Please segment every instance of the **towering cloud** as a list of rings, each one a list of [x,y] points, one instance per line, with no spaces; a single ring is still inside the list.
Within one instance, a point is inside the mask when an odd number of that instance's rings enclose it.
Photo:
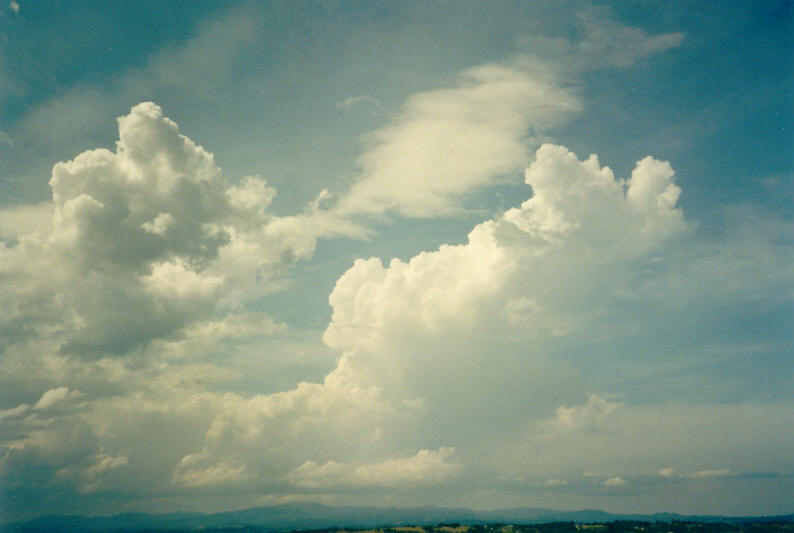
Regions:
[[[339,279],[329,299],[334,311],[323,340],[342,355],[337,366],[321,384],[304,383],[294,390],[250,400],[215,419],[200,453],[184,460],[181,468],[207,469],[242,461],[251,473],[265,469],[265,457],[288,463],[308,454],[309,459],[286,476],[299,486],[322,486],[332,474],[350,484],[390,484],[368,478],[364,473],[386,469],[354,462],[383,447],[420,448],[436,441],[448,446],[466,447],[469,454],[491,434],[557,415],[555,431],[599,427],[619,404],[593,396],[585,406],[566,408],[559,405],[581,395],[581,381],[548,353],[557,338],[598,331],[593,309],[612,314],[619,303],[598,302],[611,292],[627,291],[627,266],[654,261],[670,238],[687,228],[676,202],[679,188],[673,183],[671,165],[648,158],[639,162],[628,182],[620,181],[592,155],[583,161],[561,146],[543,145],[525,175],[534,195],[520,206],[473,228],[466,243],[419,254],[407,262],[394,259],[385,267],[379,259],[359,260]],[[323,450],[311,445],[313,434],[323,435]],[[431,456],[426,450],[415,457],[425,465]],[[407,460],[392,458],[382,465],[396,465]],[[457,468],[466,469],[465,451]]]
[[[71,161],[56,164],[52,174],[53,208],[51,223],[18,235],[18,240],[3,251],[0,273],[7,282],[3,284],[4,300],[12,304],[3,309],[2,326],[10,343],[32,338],[53,340],[63,352],[84,358],[126,353],[156,340],[172,338],[194,321],[210,319],[220,304],[235,306],[247,292],[267,290],[267,280],[274,281],[286,264],[311,255],[315,244],[313,231],[294,223],[285,230],[266,210],[275,193],[261,178],[249,177],[233,187],[222,176],[213,156],[179,133],[177,126],[155,104],[145,103],[134,107],[129,115],[119,118],[119,139],[115,153],[101,148],[83,153]]]

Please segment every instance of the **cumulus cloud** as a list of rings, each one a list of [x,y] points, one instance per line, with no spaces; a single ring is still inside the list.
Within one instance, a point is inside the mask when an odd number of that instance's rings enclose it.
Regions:
[[[690,474],[688,474],[684,477],[695,478],[701,478],[722,477],[726,476],[731,475],[731,471],[728,469],[706,469]]]
[[[466,332],[504,330],[506,323],[518,332],[528,322],[542,336],[564,327],[574,327],[572,310],[588,299],[588,293],[600,293],[608,287],[616,288],[623,282],[617,274],[627,260],[643,257],[669,237],[685,229],[681,211],[666,199],[676,190],[668,164],[649,159],[639,162],[627,184],[616,180],[610,168],[600,166],[595,155],[583,161],[561,146],[545,145],[538,150],[535,161],[526,171],[526,182],[532,186],[533,196],[519,207],[510,209],[497,219],[481,223],[471,232],[467,243],[455,246],[442,245],[437,251],[421,253],[406,263],[395,258],[385,267],[378,258],[359,260],[339,279],[329,299],[334,313],[323,338],[328,345],[343,353],[400,353],[404,360],[405,354],[420,351],[424,343],[443,339],[453,346],[472,340]],[[491,342],[502,337],[498,334],[487,338]],[[428,360],[419,360],[416,364],[433,364]],[[576,280],[587,278],[587,286]],[[563,281],[569,273],[574,279]],[[644,188],[647,181],[656,185]]]
[[[264,180],[251,177],[234,186],[225,183],[208,154],[189,142],[152,106],[143,106],[126,125],[141,133],[153,128],[164,138],[148,144],[126,131],[123,150],[91,152],[59,167],[55,205],[37,212],[49,213],[54,226],[36,224],[27,214],[14,213],[5,219],[16,228],[3,253],[5,273],[19,282],[2,288],[21,291],[2,312],[16,337],[4,357],[32,374],[30,401],[0,411],[6,453],[0,460],[4,478],[30,479],[30,464],[39,465],[38,478],[87,493],[105,490],[148,491],[233,489],[243,491],[333,489],[332,479],[347,487],[379,490],[441,483],[467,475],[469,467],[516,472],[558,491],[574,490],[572,468],[620,473],[626,456],[648,465],[646,452],[621,445],[622,440],[642,443],[650,420],[672,420],[670,413],[629,415],[614,432],[609,420],[629,407],[596,395],[582,396],[584,381],[570,362],[570,355],[631,332],[648,338],[623,311],[669,306],[703,285],[678,281],[678,273],[722,264],[741,265],[726,252],[670,265],[667,253],[690,228],[677,204],[680,193],[670,164],[650,158],[640,159],[628,180],[620,180],[594,156],[581,159],[562,146],[542,145],[525,173],[528,201],[474,227],[465,243],[420,253],[408,260],[359,259],[339,278],[329,298],[333,315],[322,339],[339,354],[336,365],[323,379],[273,393],[246,394],[227,387],[240,373],[218,362],[253,339],[281,333],[286,326],[241,305],[296,259],[309,256],[325,221],[339,218],[321,207],[325,194],[298,216],[274,217],[266,211],[274,193]],[[147,336],[146,345],[114,351],[84,342],[81,354],[75,344],[102,326]],[[40,335],[20,342],[12,313],[27,313]],[[35,268],[21,269],[22,258],[63,262],[50,277]],[[186,220],[178,190],[198,205],[196,218]],[[177,146],[153,162],[142,154],[170,145]],[[132,302],[155,313],[135,323]],[[620,487],[622,477],[597,476],[598,484]],[[128,249],[112,241],[115,236],[146,244]],[[591,449],[616,450],[593,459]],[[134,364],[116,355],[142,355]],[[691,420],[719,419],[693,412]],[[41,387],[42,375],[55,382]],[[108,243],[95,250],[97,238]]]
[[[34,405],[34,409],[42,410],[51,408],[57,404],[82,396],[82,394],[78,391],[70,391],[68,387],[58,387],[44,392],[38,402]]]
[[[118,456],[116,457],[101,453],[95,457],[95,462],[82,473],[82,482],[80,486],[80,491],[84,493],[92,493],[106,488],[105,481],[109,473],[122,467],[127,465],[129,461],[126,456]]]
[[[568,484],[568,481],[554,478],[549,478],[544,482],[544,486],[549,487],[558,487],[563,486]]]
[[[652,329],[689,312],[687,302],[718,294],[725,307],[765,293],[743,283],[751,271],[759,287],[784,299],[791,274],[775,274],[785,255],[765,241],[743,239],[740,252],[728,247],[675,249],[691,227],[677,203],[681,193],[669,163],[645,156],[626,179],[620,179],[594,155],[582,159],[563,146],[542,144],[525,173],[527,201],[474,227],[464,244],[444,245],[406,260],[359,259],[338,279],[329,298],[333,314],[322,340],[339,355],[335,366],[323,379],[256,395],[229,390],[241,372],[222,365],[222,359],[251,340],[284,332],[286,326],[244,305],[275,287],[287,266],[312,255],[318,236],[365,235],[366,230],[344,218],[348,214],[394,210],[414,217],[447,210],[468,189],[481,186],[523,158],[522,132],[534,109],[514,119],[504,136],[468,107],[497,106],[503,90],[507,107],[493,111],[508,116],[529,89],[546,89],[520,72],[502,69],[474,71],[457,89],[420,95],[406,106],[400,128],[384,130],[372,153],[387,154],[363,165],[382,177],[403,136],[438,120],[440,133],[455,131],[456,120],[506,150],[466,177],[464,185],[428,183],[421,199],[406,187],[381,198],[361,183],[331,211],[325,191],[302,213],[277,218],[268,211],[276,192],[261,178],[251,176],[234,185],[225,180],[210,154],[185,137],[155,104],[141,104],[119,120],[120,139],[115,152],[95,149],[54,167],[52,204],[0,212],[2,297],[0,325],[7,364],[0,370],[6,382],[29,373],[27,402],[2,410],[2,476],[39,487],[73,487],[84,493],[114,490],[151,494],[180,490],[332,490],[334,486],[386,489],[437,484],[468,473],[469,465],[512,471],[524,468],[540,485],[573,491],[573,467],[632,476],[625,458],[647,465],[647,450],[664,440],[685,457],[690,447],[679,426],[710,420],[715,437],[737,410],[723,407],[682,415],[638,409],[613,433],[610,419],[630,406],[582,393],[584,378],[575,366],[601,346],[634,335],[638,354],[670,358],[666,332]],[[625,478],[602,475],[593,482],[616,488],[628,484]],[[620,374],[616,361],[602,355],[592,366]],[[616,379],[593,389],[612,394],[627,382]],[[634,322],[637,312],[662,316],[649,326]],[[688,477],[707,478],[730,474],[726,470],[704,470]],[[549,119],[574,99],[565,93]],[[693,325],[706,323],[698,314],[685,315]],[[431,152],[418,166],[439,164]],[[764,425],[752,436],[773,433]],[[655,431],[666,421],[662,440]],[[654,339],[663,349],[646,348]],[[499,446],[513,453],[492,454]]]
[[[582,108],[575,90],[561,80],[577,72],[598,68],[625,67],[653,54],[678,46],[684,38],[682,33],[651,35],[640,29],[619,24],[606,10],[592,8],[577,15],[579,40],[574,42],[538,37],[527,39],[531,53],[520,55],[507,62],[480,65],[462,72],[456,87],[418,93],[411,96],[385,127],[366,136],[366,152],[358,159],[359,175],[350,190],[340,198],[337,211],[347,214],[375,214],[394,212],[404,216],[426,218],[446,216],[459,212],[461,197],[499,181],[525,167],[531,151],[552,128],[564,122]],[[372,99],[364,96],[349,99],[336,105],[346,108]],[[548,57],[541,59],[536,53],[546,51]]]
[[[210,319],[220,305],[235,305],[273,287],[286,266],[314,253],[317,225],[308,214],[298,221],[283,221],[266,213],[275,192],[262,178],[250,177],[233,186],[224,179],[212,155],[179,132],[178,128],[154,103],[142,103],[119,119],[119,139],[115,153],[105,149],[88,151],[54,166],[51,181],[53,205],[34,208],[37,214],[50,215],[50,224],[34,223],[25,209],[3,210],[4,234],[13,239],[0,255],[0,277],[15,282],[4,284],[4,301],[11,302],[0,315],[0,328],[12,332],[9,339],[38,336],[56,341],[63,351],[82,357],[99,357],[107,353],[123,354],[156,340],[173,337],[193,322]]]
[[[172,479],[175,484],[190,487],[218,486],[238,482],[246,479],[245,466],[240,464],[236,465],[222,462],[203,468],[195,469],[191,468],[191,464],[197,460],[197,456],[186,456],[180,463],[178,468],[173,474]]]
[[[8,418],[13,418],[21,415],[26,413],[31,409],[30,405],[26,404],[21,404],[17,406],[10,408],[0,410],[0,420]]]
[[[667,478],[705,479],[706,478],[717,478],[735,475],[728,469],[705,469],[695,472],[682,474],[678,474],[671,466],[660,470],[657,472],[659,476]]]
[[[459,462],[447,460],[455,453],[454,448],[441,447],[437,450],[420,450],[415,456],[388,459],[380,462],[359,464],[355,463],[338,463],[330,460],[321,466],[309,460],[291,471],[286,476],[293,485],[314,488],[330,488],[340,486],[374,486],[399,487],[438,483],[459,473],[463,467]]]
[[[575,329],[590,328],[590,309],[604,293],[622,287],[625,263],[642,261],[687,227],[670,191],[675,190],[669,165],[648,158],[639,162],[630,181],[621,182],[593,156],[583,161],[563,147],[546,145],[539,149],[534,163],[525,172],[534,196],[522,205],[473,228],[467,243],[420,254],[406,262],[395,259],[385,266],[378,258],[360,259],[339,279],[329,299],[334,314],[322,339],[341,355],[336,368],[319,384],[305,383],[293,390],[231,403],[206,432],[204,447],[188,461],[198,472],[213,465],[242,461],[254,471],[274,471],[274,456],[284,465],[306,454],[292,475],[309,477],[370,470],[348,457],[374,457],[375,450],[389,442],[396,446],[415,446],[417,442],[398,429],[409,423],[416,433],[454,440],[449,445],[477,440],[470,429],[475,423],[484,440],[490,431],[502,431],[515,426],[518,421],[541,421],[556,413],[555,428],[568,431],[602,429],[619,404],[592,395],[584,404],[566,408],[566,398],[579,398],[580,381],[556,361],[546,358],[542,348],[557,337],[560,321]],[[306,462],[315,432],[339,455]],[[520,334],[524,321],[532,321],[534,330]],[[516,298],[532,299],[532,305],[515,306]],[[587,277],[587,287],[574,282]],[[504,320],[506,309],[512,320]]]
[[[551,422],[554,427],[563,431],[591,430],[602,429],[604,428],[613,414],[622,404],[605,400],[595,395],[591,395],[586,404],[572,407],[560,406],[556,412],[556,418]]]

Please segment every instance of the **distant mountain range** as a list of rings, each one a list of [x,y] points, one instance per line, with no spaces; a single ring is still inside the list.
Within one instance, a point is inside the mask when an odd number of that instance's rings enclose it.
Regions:
[[[695,516],[670,513],[642,514],[613,514],[598,510],[561,511],[533,508],[519,508],[483,511],[476,511],[464,508],[420,507],[407,508],[387,507],[334,507],[313,503],[298,503],[254,508],[246,510],[211,514],[185,512],[164,514],[128,513],[105,517],[86,517],[70,515],[56,515],[40,517],[34,520],[0,525],[0,532],[31,533],[123,533],[161,531],[197,531],[201,530],[255,528],[262,531],[278,532],[332,528],[358,529],[406,525],[429,525],[452,522],[466,525],[490,523],[516,524],[562,522],[596,523],[620,520],[649,521],[731,522],[736,523],[783,521],[794,522],[794,514],[762,517]]]

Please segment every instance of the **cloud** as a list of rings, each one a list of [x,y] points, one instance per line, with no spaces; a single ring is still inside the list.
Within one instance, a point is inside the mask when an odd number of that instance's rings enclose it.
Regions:
[[[693,473],[681,474],[677,474],[673,468],[669,467],[658,471],[658,475],[667,478],[681,478],[694,479],[717,478],[735,475],[728,469],[705,469]]]
[[[0,220],[5,234],[16,241],[4,250],[0,275],[18,280],[5,288],[4,301],[13,302],[0,317],[0,328],[17,331],[10,338],[29,339],[36,335],[56,340],[64,351],[83,357],[128,353],[157,339],[169,339],[194,322],[210,319],[221,303],[238,303],[273,288],[285,267],[314,253],[317,225],[310,212],[299,219],[280,220],[266,212],[275,192],[259,177],[248,177],[236,186],[228,184],[211,154],[180,133],[177,126],[154,103],[142,103],[119,119],[119,139],[115,153],[104,149],[83,152],[70,161],[55,164],[50,182],[53,192],[53,205],[3,210]],[[50,216],[49,224],[31,221],[34,215]],[[332,224],[320,233],[333,233]]]
[[[354,97],[347,98],[343,101],[337,103],[336,106],[342,109],[348,110],[355,106],[362,105],[367,105],[373,107],[377,110],[381,108],[381,103],[378,99],[365,95]]]
[[[542,146],[525,174],[534,194],[526,203],[472,229],[467,243],[422,253],[406,262],[395,259],[385,266],[378,258],[359,259],[338,281],[328,300],[334,310],[323,341],[341,355],[336,366],[321,383],[303,383],[293,390],[231,402],[206,433],[203,449],[189,462],[198,470],[222,463],[246,464],[250,472],[268,472],[299,459],[305,473],[320,474],[353,470],[388,442],[395,447],[416,446],[416,441],[398,429],[408,422],[417,434],[450,439],[450,447],[487,440],[487,435],[556,415],[555,428],[589,430],[602,428],[620,404],[592,396],[582,405],[563,407],[570,398],[580,399],[581,381],[543,352],[558,336],[559,323],[590,331],[590,306],[597,305],[603,294],[623,288],[624,268],[658,252],[667,239],[686,228],[682,213],[676,208],[670,166],[647,158],[638,163],[630,181],[621,182],[593,156],[583,161],[561,146]],[[337,455],[321,459],[312,454],[312,435],[318,435]],[[531,298],[535,305],[521,307],[521,317],[504,320],[505,310],[516,313],[515,298]],[[523,331],[523,320],[531,320],[535,328]],[[589,279],[587,287],[574,282]]]
[[[563,431],[596,430],[604,428],[613,414],[622,404],[605,400],[595,395],[591,395],[588,400],[587,404],[571,407],[560,406],[556,412],[556,418],[552,421],[552,425],[556,428]]]
[[[685,37],[683,33],[677,32],[651,35],[641,28],[626,25],[619,22],[608,6],[590,6],[575,13],[574,34],[571,39],[556,38],[541,34],[518,39],[522,48],[545,58],[553,58],[556,64],[563,65],[566,72],[572,74],[611,68],[625,68],[642,61],[651,56],[680,46]]]
[[[0,420],[8,418],[13,418],[21,415],[26,413],[31,409],[30,405],[26,404],[21,404],[17,406],[10,408],[0,410]]]
[[[103,489],[107,489],[106,479],[111,472],[127,465],[129,461],[127,457],[123,456],[114,457],[100,452],[95,459],[95,463],[86,469],[82,474],[82,482],[80,486],[80,491],[84,493],[90,493],[97,492]]]
[[[438,483],[458,474],[464,468],[460,463],[447,461],[455,452],[454,448],[441,447],[437,450],[420,450],[415,456],[389,459],[380,462],[359,464],[353,463],[338,463],[330,460],[321,466],[309,460],[290,472],[287,477],[291,483],[298,486],[314,488],[331,488],[340,486],[370,486],[403,487]]]
[[[83,395],[78,391],[70,391],[68,387],[58,387],[44,392],[38,402],[34,405],[34,409],[41,410],[48,409],[56,405],[71,399],[74,399]]]
[[[343,480],[342,491],[369,486],[374,491],[461,479],[484,485],[500,472],[516,473],[564,493],[576,490],[575,471],[620,472],[630,480],[631,464],[645,465],[663,441],[672,460],[689,456],[688,433],[709,431],[731,471],[762,471],[763,467],[744,468],[719,432],[733,421],[761,420],[745,433],[763,441],[775,432],[756,413],[723,406],[704,411],[632,405],[621,360],[597,350],[638,338],[636,354],[675,363],[667,344],[655,351],[652,345],[705,321],[689,303],[719,295],[720,306],[743,309],[746,271],[757,271],[756,299],[787,283],[786,274],[775,274],[782,252],[760,237],[779,234],[776,225],[747,238],[708,247],[689,241],[691,225],[677,204],[680,193],[669,163],[642,157],[627,180],[620,179],[594,155],[581,159],[563,146],[541,145],[525,173],[527,201],[475,226],[464,244],[445,245],[404,260],[358,259],[337,281],[329,299],[333,314],[322,339],[339,357],[325,378],[269,391],[233,391],[246,370],[229,364],[248,349],[259,368],[274,354],[249,343],[286,332],[285,325],[245,304],[272,288],[288,265],[312,254],[317,237],[355,229],[323,208],[324,194],[299,215],[276,217],[267,210],[275,192],[261,178],[251,177],[234,186],[225,182],[209,154],[181,135],[153,104],[146,104],[120,120],[123,131],[116,151],[91,151],[60,165],[54,175],[55,205],[37,207],[29,213],[6,211],[4,235],[12,236],[2,251],[10,305],[2,310],[8,335],[2,379],[23,383],[30,401],[2,410],[3,476],[88,493],[111,490],[151,494],[179,490],[233,489],[241,494],[318,489],[334,492],[331,479]],[[90,341],[96,330],[115,328],[146,341],[115,350]],[[621,403],[582,394],[586,387],[623,397]],[[686,354],[700,355],[703,345],[691,344]],[[576,367],[590,365],[587,383]],[[78,388],[84,395],[79,402],[69,402]],[[16,325],[32,325],[27,338]],[[609,423],[620,412],[620,426]]]
[[[629,485],[627,481],[620,477],[614,477],[604,480],[603,485],[610,487],[616,487]]]
[[[566,480],[557,479],[553,478],[549,478],[544,482],[544,486],[549,487],[560,487],[568,484],[568,481]]]
[[[569,289],[582,299],[589,291],[599,292],[620,281],[617,271],[630,258],[640,258],[669,237],[686,229],[681,210],[675,206],[675,190],[669,165],[647,158],[639,162],[627,184],[616,180],[608,167],[601,168],[595,155],[582,161],[562,146],[544,145],[538,150],[535,162],[526,170],[526,183],[532,186],[533,196],[519,207],[510,209],[497,219],[480,224],[473,229],[466,244],[454,246],[444,245],[434,252],[424,252],[406,262],[394,258],[386,267],[378,258],[360,259],[339,279],[329,299],[334,311],[324,339],[329,346],[343,353],[396,351],[422,345],[422,339],[463,336],[476,324],[479,332],[492,327],[504,328],[504,323],[493,319],[509,315],[508,323],[520,330],[526,320],[542,320],[534,326],[543,330],[571,303]],[[588,278],[588,287],[563,281],[572,274],[570,265],[575,263],[576,275]],[[614,265],[610,273],[604,265]],[[519,306],[518,300],[532,304]]]
[[[19,3],[14,0],[11,0],[9,4],[10,9],[16,14],[18,14],[20,10],[20,6]]]
[[[609,13],[607,8],[592,8],[578,14],[579,23],[586,37],[579,45],[579,52],[593,60],[599,57],[618,67],[627,67],[653,54],[665,51],[679,46],[684,38],[684,34],[677,32],[650,36],[643,29],[623,25],[616,21]]]
[[[172,479],[175,484],[187,487],[200,487],[226,485],[247,479],[244,465],[235,465],[223,462],[205,468],[195,469],[191,469],[191,463],[196,460],[196,456],[187,456],[181,461],[178,469],[173,474]]]
[[[722,477],[731,475],[730,470],[726,469],[713,469],[711,470],[705,469],[699,471],[695,473],[685,475],[685,477],[693,478],[697,479],[699,478],[703,478]]]
[[[530,158],[530,149],[537,147],[547,133],[579,112],[582,105],[571,80],[586,70],[628,66],[651,55],[678,46],[684,37],[679,33],[649,35],[645,31],[617,23],[607,9],[592,8],[578,13],[578,39],[573,42],[541,36],[527,39],[521,48],[527,50],[506,62],[480,65],[462,72],[455,87],[413,94],[385,126],[365,137],[366,150],[358,159],[359,174],[349,191],[341,197],[336,208],[340,213],[369,215],[393,212],[407,217],[428,218],[449,216],[459,212],[461,200],[468,194],[507,179],[526,165]],[[349,98],[336,105],[347,108],[370,97]]]
[[[337,211],[344,214],[374,214],[392,211],[411,217],[433,217],[449,215],[458,211],[458,201],[465,193],[492,184],[503,175],[519,171],[528,159],[526,142],[531,130],[545,130],[579,109],[580,104],[571,91],[559,87],[549,75],[531,74],[514,67],[492,64],[473,68],[463,72],[457,87],[420,93],[411,96],[389,125],[368,136],[368,149],[358,160],[360,175],[349,191],[340,198]]]

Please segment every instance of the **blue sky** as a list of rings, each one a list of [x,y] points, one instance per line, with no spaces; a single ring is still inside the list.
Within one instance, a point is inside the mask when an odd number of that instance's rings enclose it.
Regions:
[[[610,511],[754,514],[789,513],[794,486],[792,375],[792,73],[793,18],[790,3],[504,2],[139,2],[134,4],[18,1],[0,5],[0,315],[0,464],[4,520],[55,512],[221,510],[288,501],[321,501],[330,504],[597,507]]]

